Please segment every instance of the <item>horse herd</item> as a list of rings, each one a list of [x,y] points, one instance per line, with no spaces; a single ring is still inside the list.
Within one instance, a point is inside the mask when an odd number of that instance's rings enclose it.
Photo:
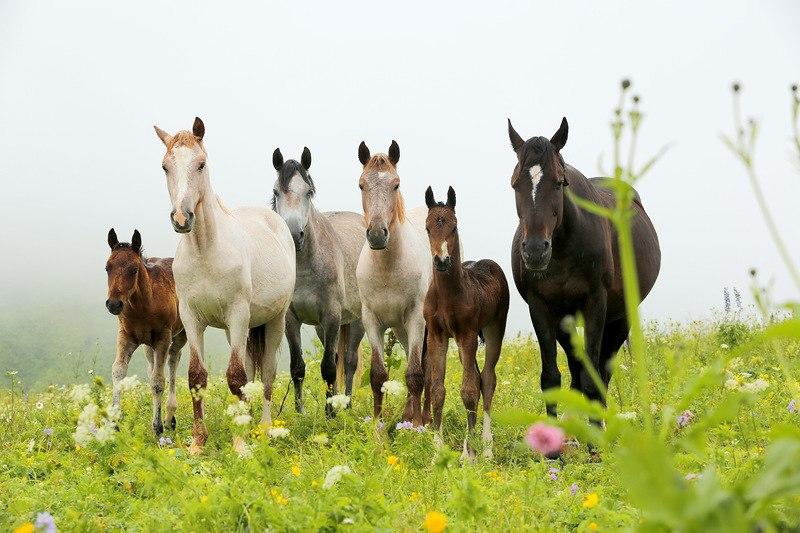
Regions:
[[[277,174],[270,206],[229,209],[213,191],[204,143],[205,125],[196,117],[192,130],[171,134],[154,127],[166,150],[162,163],[172,208],[170,218],[173,230],[182,235],[174,258],[144,258],[140,232],[135,231],[130,242],[120,242],[113,228],[108,233],[108,310],[119,318],[117,348],[112,370],[114,404],[120,405],[120,385],[136,347],[145,345],[152,391],[154,432],[163,433],[162,398],[165,387],[164,366],[169,365],[169,384],[165,420],[174,430],[176,409],[175,378],[182,347],[188,342],[190,355],[188,378],[194,413],[191,452],[200,452],[209,434],[203,420],[208,373],[204,359],[204,331],[209,326],[225,330],[231,350],[226,376],[230,392],[243,399],[242,387],[260,373],[264,397],[261,423],[271,425],[271,402],[277,352],[284,334],[289,344],[296,410],[303,413],[303,382],[305,375],[300,333],[302,324],[314,325],[324,348],[321,369],[328,399],[337,394],[337,363],[344,380],[344,395],[351,396],[361,340],[366,332],[371,348],[370,378],[374,417],[380,417],[387,373],[384,361],[384,333],[391,328],[407,354],[405,420],[416,426],[432,423],[440,443],[446,357],[450,337],[456,341],[463,369],[461,396],[467,412],[467,436],[476,424],[478,402],[482,395],[484,456],[492,456],[491,405],[510,298],[507,280],[499,264],[489,259],[463,262],[457,223],[455,191],[450,186],[445,201],[437,201],[430,186],[425,193],[425,207],[407,210],[400,189],[398,144],[393,141],[387,153],[372,154],[363,141],[358,148],[363,213],[318,211],[313,204],[316,188],[309,171],[312,159],[307,147],[299,160],[286,160],[277,148],[271,161]],[[580,311],[585,318],[586,353],[606,384],[610,378],[608,362],[629,335],[625,313],[616,233],[609,221],[580,209],[564,190],[568,185],[575,195],[608,207],[616,200],[599,178],[588,179],[564,162],[560,152],[567,142],[568,126],[565,118],[552,138],[535,137],[525,141],[508,122],[509,137],[517,159],[511,177],[519,223],[512,245],[512,272],[517,289],[529,307],[542,358],[541,390],[560,387],[561,378],[556,361],[556,342],[566,351],[572,386],[591,399],[602,399],[561,325],[563,319]],[[660,266],[660,251],[655,231],[637,195],[633,204],[633,234],[641,295],[646,296],[655,282]],[[486,343],[484,368],[479,370],[476,354],[480,338]],[[464,458],[475,454],[465,438]],[[326,404],[327,415],[334,416],[333,405]],[[556,405],[547,405],[548,414],[555,415]]]

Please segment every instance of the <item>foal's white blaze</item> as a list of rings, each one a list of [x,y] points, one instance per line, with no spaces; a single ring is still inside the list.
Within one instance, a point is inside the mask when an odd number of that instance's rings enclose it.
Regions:
[[[441,245],[440,254],[440,258],[443,259],[447,259],[449,256],[448,244],[445,240]]]
[[[530,169],[530,174],[532,181],[532,197],[535,205],[536,195],[539,183],[543,175],[543,171],[540,165],[533,165]]]

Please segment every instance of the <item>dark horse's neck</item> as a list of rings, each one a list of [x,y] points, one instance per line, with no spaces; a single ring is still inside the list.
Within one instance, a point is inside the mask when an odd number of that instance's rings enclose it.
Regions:
[[[563,192],[563,206],[562,219],[560,224],[553,233],[553,249],[554,255],[568,246],[576,235],[576,228],[580,226],[585,214],[571,199],[567,192]],[[568,171],[569,188],[577,195],[586,198],[588,189],[592,187],[588,180],[581,174],[577,170],[567,167],[571,172]],[[593,197],[589,196],[588,201],[594,201]]]

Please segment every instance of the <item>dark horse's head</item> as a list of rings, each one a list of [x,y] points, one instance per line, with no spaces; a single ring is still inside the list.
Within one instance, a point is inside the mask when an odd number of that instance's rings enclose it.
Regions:
[[[129,302],[131,295],[138,289],[138,274],[142,264],[142,247],[141,236],[138,230],[135,230],[130,243],[119,242],[115,231],[112,227],[108,233],[108,243],[111,250],[111,254],[106,263],[106,270],[108,277],[108,297],[106,301],[106,306],[109,312],[118,316],[122,311],[124,306]]]
[[[291,160],[284,161],[280,148],[276,148],[273,154],[273,165],[278,175],[273,189],[272,208],[286,221],[295,244],[296,251],[300,251],[304,242],[313,198],[316,191],[314,183],[309,172],[311,161],[311,152],[306,146],[302,152],[301,161]]]
[[[455,212],[456,196],[453,188],[449,186],[446,203],[436,201],[431,187],[428,186],[425,196],[426,204],[429,210],[426,222],[426,230],[428,234],[434,267],[441,272],[447,272],[452,265],[453,259],[460,260],[459,240],[457,230],[457,220]]]
[[[511,144],[518,160],[512,175],[511,184],[515,191],[517,213],[520,220],[521,235],[520,250],[525,267],[533,271],[542,271],[546,269],[552,256],[553,234],[562,222],[564,198],[563,187],[567,185],[565,165],[559,151],[565,146],[568,135],[568,124],[565,117],[558,130],[549,140],[544,137],[534,137],[526,141],[515,131],[509,119],[508,127]]]

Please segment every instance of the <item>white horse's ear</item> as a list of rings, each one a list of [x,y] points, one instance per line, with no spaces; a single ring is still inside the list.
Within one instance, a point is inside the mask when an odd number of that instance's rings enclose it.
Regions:
[[[195,117],[193,125],[193,132],[194,136],[198,138],[201,142],[205,133],[205,127],[203,121],[199,117]]]
[[[165,146],[169,145],[172,139],[172,135],[169,134],[157,126],[154,126],[155,131],[160,140],[164,143]]]
[[[302,165],[305,169],[307,172],[310,168],[311,162],[311,154],[310,150],[306,147],[305,146],[301,156],[301,163]]]
[[[358,151],[358,155],[360,163],[365,166],[369,162],[370,158],[370,151],[364,141],[362,141],[359,146]]]

